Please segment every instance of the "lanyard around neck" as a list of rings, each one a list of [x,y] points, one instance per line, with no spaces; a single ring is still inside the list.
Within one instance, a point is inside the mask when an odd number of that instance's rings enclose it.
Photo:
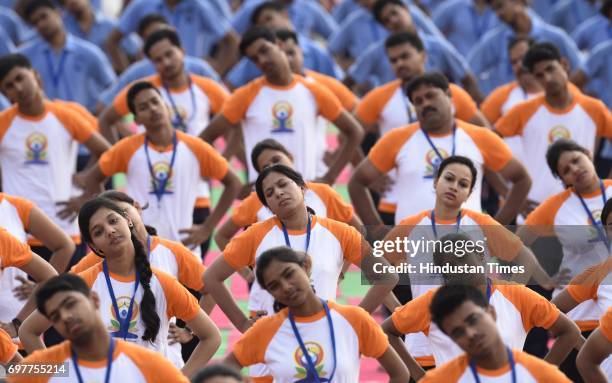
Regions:
[[[508,357],[508,359],[511,369],[511,378],[512,383],[516,383],[517,381],[516,372],[516,368],[514,358],[512,352],[509,348],[506,348]],[[476,366],[474,362],[470,362],[470,369],[476,383],[481,383],[477,370],[476,371]]]
[[[426,130],[421,127],[420,131],[421,130],[431,148],[435,153],[438,158],[439,162],[434,165],[434,172],[433,176],[435,177],[437,173],[438,166],[445,158],[438,149],[433,142]],[[452,132],[452,145],[451,156],[455,156],[456,142],[456,129],[457,131],[456,123],[453,123]]]
[[[168,172],[164,178],[158,178],[155,172],[149,153],[148,144],[149,142],[147,137],[145,134],[144,145],[144,149],[148,165],[149,171],[153,181],[153,192],[157,198],[158,204],[161,202],[169,181],[172,175],[177,149],[178,144],[177,135],[174,130],[172,139],[173,145],[171,159],[169,166]]]
[[[435,216],[435,212],[436,211],[432,210],[430,215],[430,219],[433,233],[436,240],[438,239],[438,235],[436,227]],[[456,222],[455,233],[459,232],[460,225],[462,217],[462,214],[461,209],[458,213],[456,218]]]
[[[186,123],[182,117],[175,101],[170,90],[165,83],[163,86],[169,100],[174,113],[174,117],[172,121],[173,126],[178,129],[182,130],[183,132],[187,132],[188,126],[194,119],[197,114],[197,105],[196,101],[195,92],[192,85],[192,81],[191,76],[187,74],[189,93],[190,91],[191,107],[191,115]]]
[[[321,299],[324,308],[328,323],[331,341],[333,356],[333,368],[329,378],[321,378],[315,366],[309,351],[306,347],[295,322],[293,313],[289,310],[288,316],[292,329],[303,355],[307,363],[306,369],[308,372],[307,380],[317,382],[332,382],[335,372],[337,364],[337,359],[335,338],[333,322],[327,302]]]
[[[311,235],[311,225],[312,219],[311,214],[308,214],[308,219],[306,235],[306,241],[305,248],[304,252],[307,253],[308,251]],[[286,246],[291,248],[292,247],[290,241],[288,231],[284,223],[281,222],[282,228],[283,233]]]
[[[604,223],[600,221],[595,220],[594,216],[581,195],[576,190],[576,194],[580,201],[582,206],[586,213],[589,219],[590,223],[597,231],[601,241],[603,241],[608,249],[610,248],[610,242],[606,232]],[[602,208],[606,205],[607,200],[606,196],[606,192],[603,181],[600,180],[600,189],[603,205],[602,203]]]
[[[110,375],[112,367],[115,342],[113,337],[111,337],[110,340],[109,348],[107,356],[107,363],[104,382],[109,383],[110,381]],[[73,347],[72,352],[72,357],[71,355],[72,360],[79,383],[83,383],[84,381],[78,365],[78,356],[76,352]]]
[[[117,302],[109,275],[107,260],[103,260],[103,270],[107,286],[112,303],[114,312],[119,325],[119,331],[111,333],[111,336],[126,339],[128,335],[129,327],[133,311],[135,297],[139,284],[139,272],[136,270],[134,289],[125,318],[122,318]]]

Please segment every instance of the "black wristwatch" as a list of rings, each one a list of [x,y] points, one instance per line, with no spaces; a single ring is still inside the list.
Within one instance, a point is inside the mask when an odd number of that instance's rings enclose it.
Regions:
[[[22,321],[16,317],[11,321],[16,331],[17,334],[22,323]]]

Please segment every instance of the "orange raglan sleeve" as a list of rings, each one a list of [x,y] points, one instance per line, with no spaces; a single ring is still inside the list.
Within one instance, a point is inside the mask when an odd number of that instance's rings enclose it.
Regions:
[[[4,198],[11,203],[10,204],[14,206],[24,227],[25,231],[28,232],[30,225],[30,214],[32,209],[35,205],[33,202],[27,199],[20,197],[13,196],[4,194]]]
[[[222,180],[226,175],[229,169],[229,165],[226,159],[215,149],[211,145],[196,137],[190,136],[181,132],[178,132],[178,137],[187,145],[197,158],[200,165],[200,173],[202,177]]]
[[[490,94],[486,98],[481,105],[481,110],[484,115],[491,124],[496,124],[496,123],[502,115],[502,108],[514,86],[513,83],[501,86],[497,88]]]
[[[367,357],[378,358],[382,356],[389,347],[389,342],[387,337],[378,323],[363,309],[357,306],[341,306],[330,301],[330,308],[340,313],[351,325],[357,335],[359,342],[359,352]]]
[[[331,91],[339,100],[343,108],[349,111],[353,110],[358,100],[354,93],[347,87],[341,82],[333,77],[309,70],[310,71],[306,71],[306,76],[310,77],[314,79]]]
[[[177,278],[179,282],[188,288],[199,292],[204,286],[202,278],[205,271],[205,267],[197,256],[196,256],[183,245],[180,243],[163,239],[160,239],[161,243],[168,248],[169,248],[174,255],[178,266],[178,274]]]
[[[458,121],[458,125],[463,127],[465,131],[471,138],[483,156],[484,166],[496,172],[502,170],[510,161],[513,157],[513,153],[506,143],[498,136],[493,132],[487,129]]]
[[[545,236],[550,236],[554,235],[554,223],[557,212],[570,195],[570,192],[566,190],[548,198],[533,210],[527,217],[524,224],[529,228],[529,230],[538,235]]]
[[[391,316],[392,321],[396,329],[401,333],[405,334],[422,332],[428,334],[431,323],[431,317],[429,309],[433,296],[435,290],[430,290],[424,294],[423,294],[404,305],[396,309]]]
[[[523,352],[515,350],[514,353],[514,357],[517,364],[520,364],[526,368],[535,380],[537,382],[571,383],[572,382],[564,373],[560,371],[558,367],[541,359]]]
[[[265,221],[257,223],[251,226],[246,230],[231,239],[224,250],[222,255],[224,260],[232,267],[236,270],[240,270],[244,267],[255,265],[256,248],[274,224],[273,219],[270,219]]]
[[[21,242],[7,231],[0,227],[0,266],[2,270],[8,267],[15,267],[20,268],[28,264],[32,260],[33,254],[30,248],[27,244]]]
[[[612,270],[612,258],[609,258],[605,261],[589,267],[572,279],[566,289],[575,301],[579,303],[592,299],[597,299],[598,288],[602,282]]]
[[[154,274],[160,283],[164,292],[167,308],[167,318],[176,317],[186,322],[188,322],[195,318],[201,309],[195,297],[172,276],[158,269],[152,268]]]
[[[123,353],[131,359],[143,375],[147,383],[160,382],[165,382],[190,383],[185,375],[166,358],[160,353],[126,342],[117,339],[117,347],[118,351]]]
[[[262,318],[256,321],[251,328],[246,331],[234,345],[232,351],[235,357],[242,366],[250,366],[259,363],[265,363],[265,354],[269,344],[286,318],[286,311],[282,311],[274,315]]]
[[[130,113],[127,101],[127,94],[130,87],[131,86],[127,86],[121,90],[115,97],[112,103],[113,108],[114,108],[116,113],[121,116],[124,116]]]
[[[122,139],[108,150],[102,154],[98,162],[98,165],[101,171],[105,176],[109,177],[117,173],[126,172],[128,167],[128,163],[134,154],[144,143],[144,135],[137,135],[128,137]]]
[[[255,192],[252,192],[249,196],[242,201],[240,203],[233,211],[231,219],[234,224],[239,227],[247,227],[257,222],[258,220],[257,215],[258,211],[262,208],[262,204],[259,200]]]
[[[329,185],[321,183],[308,183],[307,187],[314,191],[325,204],[327,211],[327,217],[334,220],[347,223],[352,219],[354,213],[352,205],[345,202],[344,201],[339,193]]]
[[[529,119],[539,108],[543,102],[542,96],[528,101],[520,103],[511,108],[506,114],[499,119],[495,125],[495,130],[504,137],[508,137],[522,135],[525,125]]]
[[[596,125],[597,129],[597,135],[601,137],[612,138],[612,115],[610,111],[602,101],[588,97],[582,96],[579,100],[580,105],[581,105]]]
[[[11,126],[13,119],[17,116],[18,112],[17,106],[14,105],[9,108],[5,110],[0,112],[0,144],[4,137],[4,136]]]
[[[0,364],[6,364],[13,359],[14,356],[18,349],[17,345],[13,342],[9,334],[4,331],[5,330],[0,329]]]
[[[461,377],[469,366],[467,359],[464,354],[442,365],[427,371],[424,377],[418,383],[443,383],[458,382]]]
[[[95,264],[81,272],[77,273],[77,275],[83,279],[90,288],[91,288],[99,275],[99,274],[103,272],[103,266],[102,262]]]
[[[600,320],[600,330],[604,336],[608,339],[609,342],[612,342],[612,307],[609,307],[604,315]]]
[[[80,273],[103,261],[103,259],[94,253],[90,252],[69,270],[73,273]]]
[[[60,364],[66,362],[71,357],[70,345],[68,341],[64,341],[64,342],[48,348],[35,351],[24,359],[20,364],[29,364],[33,365],[40,364]],[[45,383],[52,379],[52,375],[48,374],[25,374],[8,378],[8,383]]]
[[[552,303],[542,296],[525,286],[514,284],[501,285],[501,284],[496,286],[502,293],[505,297],[511,301],[521,314],[524,327],[527,333],[532,327],[541,327],[545,329],[549,329],[553,325],[560,315],[559,309]]]
[[[378,122],[383,109],[397,88],[384,85],[368,92],[362,99],[357,106],[355,113],[356,117],[364,124],[374,124]]]
[[[82,118],[80,114],[71,107],[61,103],[55,102],[49,102],[48,104],[49,108],[62,124],[72,137],[80,143],[86,142],[98,129],[97,125],[93,123],[91,119]]]
[[[334,122],[340,115],[343,110],[344,110],[338,98],[328,89],[320,84],[313,81],[309,81],[301,77],[298,77],[302,84],[308,88],[315,98],[317,105],[319,114],[331,122]]]
[[[215,114],[220,113],[225,102],[230,96],[228,92],[219,84],[213,80],[208,78],[197,76],[192,76],[193,81],[206,95],[209,101],[211,114]]]
[[[519,237],[498,222],[490,216],[486,214],[469,211],[468,214],[481,228],[486,238],[486,244],[491,254],[490,255],[505,261],[513,261],[523,247],[523,244]]]
[[[386,173],[393,169],[396,165],[396,159],[402,147],[410,138],[418,128],[417,124],[413,124],[406,127],[393,129],[381,137],[371,149],[368,155],[368,158],[373,165],[381,172]]]
[[[245,115],[248,108],[261,89],[264,83],[264,78],[259,78],[239,88],[234,91],[225,102],[221,110],[221,113],[230,123],[235,124],[239,123]]]
[[[75,112],[82,118],[88,122],[94,127],[97,132],[99,132],[98,119],[90,113],[87,109],[80,104],[76,102],[66,101],[60,100],[56,100],[56,102],[60,102],[64,105],[68,107]]]
[[[452,83],[448,86],[450,87],[452,101],[455,108],[455,117],[468,123],[476,114],[478,110],[476,103],[472,98],[465,90],[460,87]]]
[[[360,266],[362,258],[364,247],[370,247],[361,234],[353,227],[341,222],[328,219],[321,217],[316,217],[318,223],[327,228],[336,238],[340,243],[343,253],[344,259],[349,261],[355,265]]]

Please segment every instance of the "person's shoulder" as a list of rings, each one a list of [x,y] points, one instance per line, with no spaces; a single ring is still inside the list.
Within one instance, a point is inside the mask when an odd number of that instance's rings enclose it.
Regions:
[[[70,342],[66,340],[56,345],[47,348],[34,351],[34,352],[26,357],[21,363],[27,364],[42,361],[52,363],[62,362],[70,357],[71,353],[70,348],[71,350]]]
[[[37,36],[22,44],[17,48],[17,52],[26,55],[32,54],[41,51],[45,46],[45,41],[39,36]]]
[[[356,25],[360,25],[364,21],[374,16],[372,16],[369,12],[364,9],[360,7],[360,8],[355,10],[351,12],[341,24],[341,28],[344,27]]]
[[[544,360],[520,350],[513,350],[513,354],[516,362],[524,366],[535,379],[537,382],[552,382],[567,383],[571,382],[557,366],[547,362]]]
[[[466,355],[461,355],[440,366],[428,371],[420,382],[429,383],[444,383],[453,381],[457,381],[469,365]]]

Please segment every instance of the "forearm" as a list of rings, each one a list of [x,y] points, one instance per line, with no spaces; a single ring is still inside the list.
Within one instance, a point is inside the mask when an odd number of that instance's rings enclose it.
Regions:
[[[200,297],[199,304],[200,306],[207,315],[210,315],[216,304],[211,294],[202,292],[201,299]]]
[[[106,42],[104,47],[116,72],[120,73],[124,71],[128,66],[128,62],[126,58],[123,54],[119,45],[121,38],[121,34],[114,31]]]
[[[425,373],[423,369],[409,353],[407,350],[403,341],[400,337],[391,334],[387,334],[389,341],[390,345],[392,346],[408,369],[412,378],[416,381],[423,377]]]
[[[240,332],[245,332],[244,326],[248,319],[234,300],[234,298],[226,286],[222,281],[209,281],[206,289],[212,296],[214,300],[227,317]]]
[[[495,217],[497,221],[503,224],[510,224],[518,214],[522,205],[526,199],[531,185],[530,179],[526,178],[513,184],[507,196],[504,204]]]
[[[215,208],[209,217],[208,216],[203,225],[210,228],[212,234],[212,231],[216,226],[225,214],[233,202],[239,191],[242,186],[238,183],[232,183],[225,184],[225,187],[217,204]]]
[[[568,332],[557,334],[557,338],[554,343],[552,347],[548,353],[545,357],[544,360],[550,363],[554,364],[558,366],[564,361],[567,356],[577,343],[577,338],[572,333]]]
[[[554,285],[554,281],[542,267],[532,252],[525,247],[522,248],[513,262],[519,265],[523,265],[525,269],[525,273],[518,273],[513,275],[512,280],[513,282],[526,285],[529,281],[531,277],[541,286],[547,289]]]
[[[71,246],[66,246],[54,251],[49,261],[49,262],[58,273],[62,273],[66,270],[69,263],[75,250],[74,244],[71,244]]]
[[[346,138],[339,149],[334,162],[332,163],[327,172],[324,176],[324,179],[328,181],[331,185],[335,181],[349,161],[351,160],[354,154],[356,148],[359,144],[357,136],[353,135]]]
[[[189,358],[181,370],[185,376],[191,378],[204,366],[209,362],[219,347],[221,339],[219,333],[217,337],[201,338],[198,344]]]
[[[25,350],[30,354],[35,351],[40,349],[44,349],[45,345],[42,340],[42,334],[50,327],[50,323],[47,322],[45,327],[37,318],[43,318],[39,313],[33,314],[24,321],[19,329],[19,338]]]
[[[377,226],[384,225],[376,209],[372,198],[365,185],[362,184],[357,181],[350,181],[348,187],[351,200],[358,215],[365,225]]]
[[[483,100],[483,96],[479,89],[478,84],[476,79],[473,74],[469,74],[461,80],[463,87],[470,95],[477,104],[480,104]]]

